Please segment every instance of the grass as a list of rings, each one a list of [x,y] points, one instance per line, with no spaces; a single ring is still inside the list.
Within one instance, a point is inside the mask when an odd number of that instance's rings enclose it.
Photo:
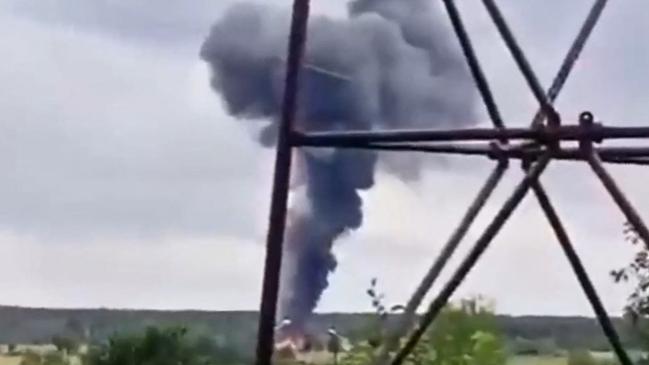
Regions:
[[[19,365],[22,359],[22,357],[18,356],[12,356],[0,355],[0,365]]]
[[[514,356],[508,359],[507,365],[566,365],[568,360],[564,357],[546,356]]]

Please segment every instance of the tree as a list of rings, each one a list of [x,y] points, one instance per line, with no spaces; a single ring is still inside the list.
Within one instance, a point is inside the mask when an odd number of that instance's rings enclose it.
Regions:
[[[371,300],[371,305],[374,310],[374,315],[367,327],[365,331],[370,334],[368,341],[372,347],[376,347],[380,346],[387,332],[391,315],[395,314],[403,310],[404,306],[399,304],[388,306],[385,302],[385,294],[379,291],[377,284],[377,278],[372,278],[370,285],[366,292]]]
[[[107,344],[90,350],[84,361],[84,365],[216,365],[232,365],[238,362],[231,352],[225,351],[204,336],[193,339],[188,335],[188,331],[182,327],[161,328],[149,327],[142,333],[117,335],[110,338]]]
[[[417,354],[415,364],[444,365],[448,364],[461,365],[503,365],[506,360],[504,341],[499,331],[492,307],[481,298],[477,297],[463,301],[458,305],[449,304],[440,314],[419,346],[423,352]]]
[[[631,282],[636,286],[628,298],[627,307],[627,313],[634,322],[649,315],[649,250],[648,243],[644,242],[630,223],[625,223],[623,232],[625,237],[625,241],[630,243],[637,248],[635,255],[631,263],[627,266],[620,269],[611,271],[611,275],[615,282]]]
[[[649,242],[645,242],[631,224],[628,221],[624,226],[623,233],[626,241],[636,247],[636,252],[631,263],[625,267],[617,270],[612,270],[610,274],[616,283],[623,282],[630,282],[635,285],[633,290],[627,299],[627,303],[625,317],[630,320],[633,329],[633,333],[638,339],[645,351],[649,349]],[[649,364],[649,358],[644,354],[638,363],[641,364]]]
[[[506,360],[505,346],[491,305],[482,298],[479,297],[461,301],[458,305],[449,304],[439,315],[431,327],[423,336],[418,345],[407,359],[408,365],[504,365]],[[389,314],[395,310],[399,310],[398,306],[393,306],[389,311],[387,306],[383,304],[384,295],[376,290],[376,280],[373,279],[368,294],[372,300],[372,305],[375,309],[375,314],[367,335],[367,341],[361,341],[355,344],[351,350],[342,357],[340,363],[344,365],[357,365],[370,363],[375,359],[377,344],[372,342],[378,337],[380,342],[385,332],[385,328],[388,324]]]

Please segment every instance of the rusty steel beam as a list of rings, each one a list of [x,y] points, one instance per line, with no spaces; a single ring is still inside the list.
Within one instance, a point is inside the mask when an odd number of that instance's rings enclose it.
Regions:
[[[286,220],[289,185],[290,180],[292,148],[290,141],[290,136],[293,126],[296,112],[297,94],[301,64],[305,47],[309,9],[309,0],[295,0],[293,6],[293,12],[289,37],[287,70],[281,120],[278,136],[270,211],[269,224],[266,243],[266,253],[262,289],[256,351],[256,365],[271,365],[274,346],[274,333],[275,327],[284,235]]]
[[[415,152],[457,155],[470,155],[488,157],[494,159],[525,159],[534,160],[546,152],[546,148],[535,146],[529,147],[525,144],[507,145],[500,145],[492,143],[446,143],[424,144],[402,143],[397,144],[373,143],[362,146],[355,146],[346,148],[402,152]],[[606,162],[624,159],[649,158],[649,147],[595,147],[594,149]],[[552,151],[552,157],[561,160],[568,160],[587,161],[580,149],[576,147],[563,147]]]
[[[504,138],[513,139],[538,139],[541,135],[540,131],[527,128],[520,128],[505,132],[489,128],[467,128],[465,129],[440,129],[436,130],[422,129],[367,131],[318,132],[311,132],[307,133],[295,132],[292,137],[294,146],[346,147],[355,146],[361,146],[368,143],[381,142],[437,142],[452,141],[491,140]]]
[[[602,159],[603,162],[610,164],[615,164],[628,165],[649,166],[649,159],[645,158],[611,158],[609,159]]]
[[[561,141],[575,141],[587,139],[596,142],[608,139],[620,139],[649,138],[649,127],[614,127],[597,124],[591,128],[583,128],[577,125],[569,125],[552,128],[511,128],[503,130],[491,128],[443,129],[433,130],[393,130],[371,131],[319,132],[294,132],[291,137],[292,146],[325,147],[351,147],[362,148],[371,143],[428,142],[473,141],[486,141],[502,139],[536,141],[540,143],[551,143]]]

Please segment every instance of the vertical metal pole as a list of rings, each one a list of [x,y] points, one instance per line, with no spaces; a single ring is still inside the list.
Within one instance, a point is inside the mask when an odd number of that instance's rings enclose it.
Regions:
[[[293,13],[290,32],[287,67],[281,122],[279,130],[276,153],[274,177],[270,209],[269,226],[267,237],[263,284],[261,298],[259,323],[256,353],[256,365],[271,365],[274,346],[274,334],[282,257],[282,253],[290,178],[292,148],[290,138],[295,117],[298,91],[300,66],[304,52],[309,11],[309,0],[295,0],[293,6]]]

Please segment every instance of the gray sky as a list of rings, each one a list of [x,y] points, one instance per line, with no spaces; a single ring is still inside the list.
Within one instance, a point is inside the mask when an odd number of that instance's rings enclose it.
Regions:
[[[231,2],[152,0],[121,2],[106,0],[4,0],[0,5],[0,113],[0,168],[5,174],[0,183],[0,303],[39,306],[63,306],[230,309],[255,309],[258,303],[273,152],[257,146],[252,132],[223,113],[219,98],[210,90],[207,68],[198,58],[198,50],[211,25]],[[319,310],[367,310],[370,305],[363,291],[375,275],[391,303],[403,302],[438,250],[489,171],[490,163],[454,159],[425,171],[420,181],[405,183],[387,174],[379,175],[377,186],[366,194],[366,220],[363,228],[341,240],[336,248],[340,263]],[[457,295],[483,294],[495,300],[499,313],[591,314],[534,199],[526,199]],[[558,103],[565,120],[575,119],[580,110],[589,109],[609,124],[637,124],[648,120],[649,44],[640,40],[649,35],[649,3],[639,0],[611,3]],[[586,166],[554,163],[543,178],[609,310],[620,313],[628,289],[611,283],[608,272],[625,264],[634,251],[622,241],[622,218]],[[543,82],[547,85],[587,11],[590,1],[501,1],[502,7]],[[526,125],[534,111],[534,101],[478,1],[461,2],[463,12],[509,125]],[[649,173],[633,167],[611,168],[644,217],[649,218],[649,199],[645,183]],[[462,247],[470,245],[521,175],[514,167]],[[334,16],[344,14],[343,1],[314,1],[315,12]],[[276,0],[278,6],[288,6],[288,0]]]

